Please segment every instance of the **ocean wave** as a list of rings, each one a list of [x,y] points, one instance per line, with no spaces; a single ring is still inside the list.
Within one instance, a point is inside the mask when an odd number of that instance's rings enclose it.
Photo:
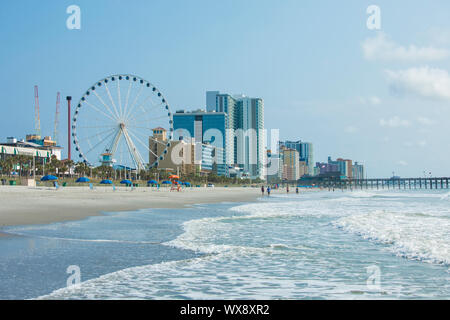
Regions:
[[[59,237],[43,236],[32,234],[23,233],[15,232],[7,231],[9,232],[4,232],[11,235],[26,237],[30,237],[39,239],[52,240],[60,241],[79,242],[87,242],[110,243],[116,243],[137,244],[148,244],[155,245],[162,244],[162,242],[140,241],[123,240],[113,239],[81,239],[73,238]]]
[[[450,200],[450,192],[446,193],[442,195],[441,195],[440,199],[443,200]]]
[[[346,209],[344,208],[334,207],[330,209],[328,205],[323,202],[323,200],[317,200],[313,201],[308,201],[302,202],[296,201],[268,203],[255,203],[243,205],[231,208],[232,212],[240,213],[242,215],[229,217],[223,219],[236,219],[281,218],[304,217],[311,217],[338,216],[345,213]]]
[[[365,239],[389,245],[391,250],[398,255],[411,259],[433,263],[446,264],[450,264],[450,220],[448,214],[438,216],[420,212],[413,213],[407,212],[393,212],[382,210],[377,210],[370,213],[350,215],[339,219],[332,224],[344,230],[358,235]]]
[[[367,298],[367,288],[355,281],[355,259],[350,253],[359,251],[348,242],[349,235],[339,238],[344,234],[330,225],[384,245],[397,255],[412,259],[443,264],[450,264],[450,216],[447,203],[434,200],[433,206],[414,200],[384,201],[385,193],[374,192],[369,194],[357,192],[343,195],[334,193],[320,194],[307,201],[284,199],[288,201],[267,201],[235,206],[221,216],[209,217],[187,221],[182,224],[183,233],[162,245],[193,251],[204,255],[195,258],[130,268],[107,274],[72,287],[60,289],[37,299],[287,299],[293,299],[321,297],[336,298]],[[401,293],[414,294],[417,287],[394,283],[387,286],[390,296],[397,296]],[[333,244],[337,248],[348,247],[350,256],[334,255]],[[298,230],[302,230],[311,237],[318,237],[312,240],[295,236]],[[312,228],[300,229],[307,224],[314,224],[316,220],[321,222]],[[266,231],[268,226],[274,227],[265,234],[259,234],[260,230]],[[361,268],[363,275],[361,282],[365,284],[365,269]],[[322,230],[332,231],[328,237]],[[394,197],[402,197],[401,193],[395,193]],[[426,197],[418,194],[410,198]],[[410,201],[414,201],[414,205],[406,206]],[[381,206],[383,210],[373,210]],[[336,199],[341,202],[327,201]],[[333,271],[337,279],[333,280]],[[372,199],[377,199],[372,205]]]

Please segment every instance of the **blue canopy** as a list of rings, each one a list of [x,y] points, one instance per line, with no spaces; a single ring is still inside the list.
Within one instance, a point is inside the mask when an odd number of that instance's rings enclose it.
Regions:
[[[89,182],[90,180],[89,178],[85,177],[81,177],[77,179],[76,182],[77,183],[82,183]]]
[[[170,181],[163,181],[162,184],[172,184],[172,182]]]
[[[41,181],[55,181],[59,179],[55,176],[51,175],[47,175],[43,177],[42,176]]]
[[[106,179],[107,180],[102,180],[100,183],[100,184],[111,185],[114,183],[110,180]]]
[[[159,183],[155,180],[150,180],[146,183],[151,184],[157,184]]]
[[[121,184],[125,184],[130,185],[132,184],[132,181],[128,180],[123,180],[119,183]]]
[[[186,186],[190,186],[192,185],[188,182],[187,182],[182,183]]]

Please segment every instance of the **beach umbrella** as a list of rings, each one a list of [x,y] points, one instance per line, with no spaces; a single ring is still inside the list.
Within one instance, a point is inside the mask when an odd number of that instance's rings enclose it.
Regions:
[[[158,184],[158,182],[154,180],[150,180],[146,183],[151,184]]]
[[[110,180],[106,179],[107,180],[103,180],[99,183],[102,184],[107,185],[111,185],[114,183]]]
[[[188,182],[187,182],[182,183],[186,186],[190,186],[192,185]]]
[[[180,179],[180,177],[176,175],[172,175],[168,177],[170,178],[168,179]]]
[[[55,181],[59,179],[55,176],[51,175],[47,175],[43,177],[42,176],[41,181]]]
[[[132,183],[132,181],[128,180],[123,180],[119,183],[122,184],[131,185]]]
[[[162,184],[166,184],[169,185],[173,183],[170,181],[163,181]]]
[[[85,177],[81,177],[77,179],[76,182],[77,183],[82,183],[89,182],[90,180],[89,178]]]

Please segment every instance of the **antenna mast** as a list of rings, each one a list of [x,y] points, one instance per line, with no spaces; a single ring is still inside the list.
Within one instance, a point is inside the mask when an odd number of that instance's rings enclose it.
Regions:
[[[56,106],[55,120],[54,127],[54,140],[56,143],[57,146],[59,138],[58,135],[59,123],[60,105],[60,92],[57,93]]]
[[[35,100],[35,134],[39,136],[39,137],[41,136],[40,119],[39,99],[38,91],[38,87],[37,84],[34,88]]]

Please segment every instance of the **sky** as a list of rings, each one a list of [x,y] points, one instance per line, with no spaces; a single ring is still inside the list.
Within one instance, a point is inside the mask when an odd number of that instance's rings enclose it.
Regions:
[[[326,161],[327,157],[351,159],[365,164],[368,177],[388,177],[393,174],[404,177],[450,176],[450,126],[446,123],[450,115],[450,1],[374,1],[352,0],[347,1],[251,0],[163,0],[30,1],[17,0],[2,3],[0,10],[0,49],[1,91],[0,142],[10,136],[21,138],[34,131],[34,84],[39,86],[42,134],[53,135],[56,95],[59,90],[63,97],[70,95],[76,102],[94,82],[113,74],[135,74],[151,82],[163,92],[173,110],[205,108],[205,91],[212,90],[263,98],[265,106],[265,125],[267,129],[280,129],[280,139],[301,140],[314,143],[314,161]],[[69,30],[65,23],[70,16],[65,10],[71,5],[78,5],[81,11],[81,30]],[[380,8],[380,30],[368,29],[367,22],[370,16],[366,10],[371,4]],[[59,138],[65,148],[67,110],[62,104]]]

